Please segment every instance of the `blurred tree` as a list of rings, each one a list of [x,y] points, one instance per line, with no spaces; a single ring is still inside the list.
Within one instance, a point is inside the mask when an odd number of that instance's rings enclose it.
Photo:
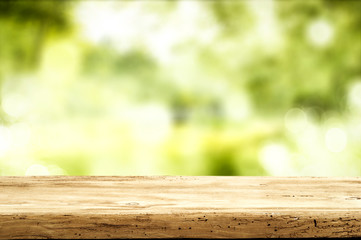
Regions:
[[[224,34],[228,36],[228,37],[233,36],[233,37],[241,33],[245,33],[254,26],[254,19],[250,12],[247,8],[245,1],[211,1],[210,3],[206,3],[213,14],[216,20],[219,24]]]
[[[319,116],[328,111],[336,111],[342,113],[345,109],[346,105],[345,98],[347,87],[351,81],[361,74],[361,68],[360,64],[361,54],[361,21],[360,17],[361,5],[360,1],[349,0],[345,1],[320,0],[318,1],[283,1],[277,2],[277,11],[281,20],[281,25],[287,39],[286,43],[287,47],[280,55],[280,59],[285,59],[278,66],[274,66],[277,70],[273,81],[276,85],[283,77],[277,77],[277,74],[286,75],[289,80],[284,85],[284,90],[291,93],[289,100],[290,106],[313,108]],[[313,35],[313,41],[329,41],[323,46],[314,46],[311,39],[307,39],[307,33]],[[253,88],[252,93],[256,94],[263,88]],[[312,32],[312,24],[318,24],[318,29]],[[258,67],[262,68],[262,64]]]
[[[52,55],[54,62],[45,68],[45,85],[38,84],[47,94],[45,98],[55,97],[39,111],[44,115],[49,115],[50,109],[56,113],[52,118],[70,132],[64,132],[63,138],[56,139],[61,128],[50,123],[47,129],[41,125],[39,135],[55,132],[50,139],[53,151],[49,146],[35,157],[67,169],[69,174],[86,174],[90,171],[92,162],[102,165],[99,159],[111,159],[116,167],[124,157],[127,164],[138,144],[134,139],[146,137],[148,129],[157,131],[158,127],[171,135],[173,140],[167,142],[166,152],[172,174],[178,173],[216,175],[267,175],[260,160],[260,152],[268,140],[281,142],[287,149],[293,144],[296,153],[298,145],[291,141],[283,122],[285,114],[291,107],[309,108],[318,115],[320,122],[315,128],[321,129],[321,123],[330,112],[337,112],[342,118],[347,105],[347,93],[350,82],[361,75],[361,1],[346,0],[280,1],[199,1],[194,6],[192,1],[159,1],[146,3],[142,1],[125,1],[118,5],[118,1],[107,5],[101,1],[90,2],[90,8],[84,7],[80,1],[49,1],[9,0],[0,2],[0,87],[4,79],[16,79],[15,75],[34,71],[41,59],[43,48],[47,40],[69,32],[76,28],[73,6],[79,7],[86,12],[83,20],[87,21],[93,17],[88,11],[93,7],[101,12],[95,19],[101,24],[90,24],[93,31],[99,35],[100,43],[78,31],[66,39],[79,55],[80,61],[69,61],[70,55],[60,47],[53,53],[47,45],[44,53]],[[72,74],[65,74],[52,86],[52,76],[67,70],[60,66],[55,72],[53,68],[63,62],[74,67]],[[137,108],[155,101],[157,110],[151,109],[137,114]],[[74,143],[84,142],[81,149],[74,147],[72,154],[66,138],[73,138]],[[7,123],[11,120],[0,108],[0,124]],[[126,49],[120,48],[119,39],[131,42]],[[160,125],[147,122],[147,117],[160,121]],[[131,141],[132,131],[145,135],[135,137]],[[205,166],[188,167],[197,161]],[[193,11],[195,21],[187,15],[189,10]],[[99,27],[105,27],[106,31],[97,31]],[[360,151],[354,150],[356,156],[360,157]],[[114,131],[118,126],[123,131]],[[258,121],[265,122],[264,128]],[[77,132],[81,126],[84,132]],[[140,31],[132,31],[139,26]],[[82,69],[78,74],[78,64]],[[282,133],[277,139],[277,131]],[[110,147],[114,153],[109,154]]]
[[[52,34],[57,33],[64,32],[70,29],[71,25],[70,17],[67,11],[71,5],[69,1],[48,1],[44,0],[36,1],[14,0],[6,0],[0,2],[0,88],[5,76],[13,74],[20,74],[21,72],[34,70],[39,62],[45,39]],[[4,113],[0,111],[0,119],[5,122]]]

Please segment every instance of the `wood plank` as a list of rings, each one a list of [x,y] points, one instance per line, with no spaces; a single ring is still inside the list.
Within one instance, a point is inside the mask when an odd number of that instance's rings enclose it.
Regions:
[[[165,176],[143,177],[47,176],[49,177],[0,177],[0,239],[29,238],[248,238],[283,237],[361,237],[361,178],[293,177],[221,177],[209,176],[197,177]]]

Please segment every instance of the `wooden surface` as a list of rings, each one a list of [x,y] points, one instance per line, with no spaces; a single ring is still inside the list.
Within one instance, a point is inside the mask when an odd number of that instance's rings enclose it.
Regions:
[[[352,237],[361,236],[361,178],[321,178],[299,177],[286,178],[276,177],[128,177],[77,177],[56,176],[52,177],[0,177],[0,239],[15,238],[244,238],[293,237]]]

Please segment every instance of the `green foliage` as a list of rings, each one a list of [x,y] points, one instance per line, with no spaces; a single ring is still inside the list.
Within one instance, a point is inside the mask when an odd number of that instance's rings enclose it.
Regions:
[[[245,2],[239,1],[210,1],[209,3],[205,4],[213,13],[216,20],[221,27],[224,34],[229,37],[237,34],[244,33],[250,29],[254,26],[254,21],[253,17],[247,9]]]
[[[69,175],[101,174],[114,173],[124,174],[153,173],[198,175],[265,175],[278,173],[268,162],[267,153],[282,164],[286,161],[292,166],[281,171],[285,174],[312,174],[313,161],[316,170],[321,165],[326,168],[324,175],[359,174],[361,156],[358,148],[360,141],[357,125],[360,119],[356,96],[351,95],[361,75],[361,2],[349,0],[275,1],[262,4],[255,1],[119,1],[0,1],[0,124],[0,168],[6,169],[1,174],[17,174],[25,171],[11,162],[21,158],[28,165],[39,162],[60,167]],[[343,129],[347,140],[344,150],[337,152],[327,145],[327,134],[331,128]],[[15,126],[24,123],[32,130],[26,147],[9,147],[7,136],[23,138]],[[351,167],[345,167],[334,159],[345,159]],[[81,20],[77,14],[78,9],[86,11]],[[296,108],[296,115],[288,118],[288,113]],[[28,82],[15,80],[30,75]],[[17,87],[8,88],[10,80]],[[90,26],[81,21],[91,21]],[[337,136],[330,139],[337,142]]]
[[[66,31],[70,26],[70,19],[66,11],[70,2],[64,1],[46,1],[42,0],[33,2],[33,1],[16,0],[12,1],[0,1],[0,15],[1,37],[2,55],[0,59],[7,59],[6,63],[11,63],[15,65],[10,68],[15,70],[26,69],[35,67],[41,53],[41,49],[44,39],[50,30],[54,31]]]

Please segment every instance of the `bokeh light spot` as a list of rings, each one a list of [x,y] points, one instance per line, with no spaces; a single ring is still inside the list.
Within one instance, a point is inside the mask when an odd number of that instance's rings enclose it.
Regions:
[[[327,21],[323,19],[318,19],[320,20],[316,20],[309,25],[307,29],[307,35],[308,39],[311,43],[312,44],[319,47],[323,47],[328,45],[331,41],[333,39],[334,31],[334,30],[331,24]]]
[[[265,146],[261,149],[260,156],[261,161],[268,172],[272,175],[284,175],[288,173],[289,174],[291,169],[289,164],[290,160],[290,154],[288,150],[284,145],[276,143],[272,143]]]
[[[290,131],[295,132],[299,132],[303,130],[305,130],[307,123],[307,117],[306,113],[302,110],[298,108],[293,108],[286,112],[284,119],[285,125],[285,127]]]
[[[325,144],[328,150],[335,153],[340,152],[344,150],[347,144],[347,136],[345,132],[342,129],[338,128],[332,128],[328,130],[325,135]]]
[[[354,82],[350,87],[348,95],[348,101],[349,107],[353,110],[361,111],[361,79],[358,79],[360,80]]]
[[[13,117],[17,117],[16,118],[20,117],[24,115],[28,112],[29,108],[28,102],[22,95],[18,94],[7,94],[5,95],[4,95],[2,103],[3,109],[7,114]]]
[[[50,175],[48,170],[47,167],[44,166],[39,164],[34,164],[27,168],[25,175],[28,176],[45,176]]]
[[[12,140],[11,137],[9,129],[3,126],[0,126],[0,157],[6,154],[10,149]]]

